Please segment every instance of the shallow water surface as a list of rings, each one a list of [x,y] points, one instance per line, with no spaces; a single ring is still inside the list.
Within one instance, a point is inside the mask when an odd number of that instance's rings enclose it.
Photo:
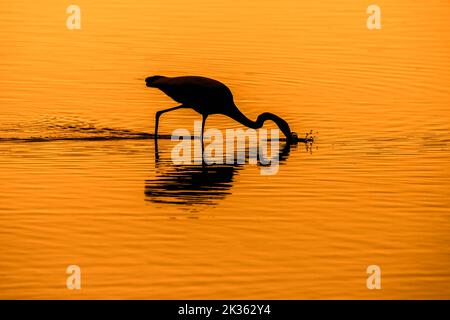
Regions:
[[[0,89],[0,298],[95,298],[208,299],[395,298],[450,298],[450,192],[449,45],[448,20],[450,8],[448,1],[378,1],[382,11],[382,30],[369,31],[366,27],[366,3],[359,1],[238,1],[131,1],[119,0],[77,1],[82,13],[82,30],[66,30],[66,3],[49,0],[38,1],[5,0],[0,11]],[[166,139],[159,140],[157,161],[152,133],[155,111],[177,105],[162,93],[145,87],[144,78],[153,74],[210,76],[227,84],[233,91],[237,105],[253,120],[262,112],[273,112],[286,119],[301,136],[313,130],[315,143],[294,145],[284,154],[277,175],[261,175],[260,165],[173,165],[170,152],[176,142]],[[191,130],[199,116],[190,110],[179,110],[163,115],[159,133],[169,135],[176,127]],[[82,290],[66,290],[66,266],[76,264],[82,269]],[[377,264],[382,269],[382,290],[366,289],[366,267]],[[208,118],[207,127],[224,129],[241,127],[222,115]]]

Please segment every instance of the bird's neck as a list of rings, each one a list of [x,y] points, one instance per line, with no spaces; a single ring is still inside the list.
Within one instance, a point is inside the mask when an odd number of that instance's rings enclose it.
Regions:
[[[258,123],[257,121],[253,121],[247,117],[235,106],[235,109],[229,115],[231,118],[243,125],[250,128],[254,129],[258,129],[262,127],[262,123]]]
[[[274,122],[282,132],[285,136],[288,141],[290,141],[292,134],[289,126],[287,122],[283,119],[274,114],[270,113],[264,113],[258,116],[257,120],[253,121],[247,118],[237,107],[228,115],[233,119],[243,125],[253,129],[257,129],[261,128],[266,120],[270,120]]]

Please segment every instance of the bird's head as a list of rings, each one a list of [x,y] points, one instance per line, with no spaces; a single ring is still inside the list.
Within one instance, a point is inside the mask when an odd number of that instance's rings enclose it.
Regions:
[[[299,140],[298,139],[297,133],[291,131],[291,130],[288,123],[283,119],[271,113],[266,112],[262,114],[258,117],[256,122],[259,124],[259,127],[263,127],[262,126],[265,120],[273,120],[285,136],[288,143],[295,143]]]
[[[154,75],[156,76],[151,76],[146,78],[145,80],[147,88],[148,87],[155,87],[155,81],[156,83],[158,79],[159,80],[165,78],[164,76]]]

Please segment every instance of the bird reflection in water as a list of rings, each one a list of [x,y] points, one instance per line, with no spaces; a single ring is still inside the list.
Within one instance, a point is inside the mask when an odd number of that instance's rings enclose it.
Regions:
[[[146,180],[145,193],[147,200],[156,203],[160,203],[186,205],[208,205],[215,204],[230,194],[233,183],[234,175],[243,167],[238,165],[175,165],[160,175],[154,180]]]
[[[246,166],[243,164],[218,164],[208,165],[204,163],[197,165],[174,165],[170,160],[166,161],[156,160],[157,174],[156,178],[146,180],[145,187],[145,192],[146,200],[158,204],[167,204],[180,205],[188,207],[199,205],[216,205],[232,193],[232,189],[237,173]],[[279,153],[279,164],[281,165],[287,160],[291,148],[296,148],[296,145],[286,144]]]

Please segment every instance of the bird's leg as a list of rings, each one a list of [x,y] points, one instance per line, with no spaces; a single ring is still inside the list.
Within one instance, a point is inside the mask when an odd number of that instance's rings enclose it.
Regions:
[[[179,105],[181,106],[174,107],[159,111],[156,112],[155,123],[155,131],[154,138],[157,139],[158,135],[158,133],[159,119],[161,115],[167,112],[182,108],[186,108],[186,106],[184,105]]]
[[[158,148],[158,133],[159,119],[161,115],[167,112],[182,108],[184,108],[187,106],[181,105],[180,106],[174,107],[156,112],[155,123],[155,131],[154,135],[155,147],[155,160],[157,160],[159,159]]]
[[[204,129],[207,117],[209,116],[207,115],[203,115],[202,120],[202,124],[201,135],[200,140],[201,138],[202,154],[202,160],[203,162],[204,146],[204,142],[203,138],[204,134]]]

